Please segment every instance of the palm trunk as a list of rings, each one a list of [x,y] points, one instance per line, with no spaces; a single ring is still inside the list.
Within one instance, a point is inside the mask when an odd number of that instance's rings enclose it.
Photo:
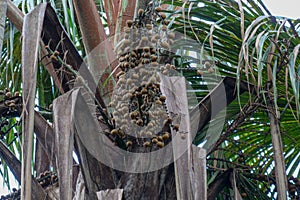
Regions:
[[[270,121],[270,129],[272,140],[273,149],[274,153],[275,167],[276,187],[278,195],[278,200],[286,200],[287,198],[287,190],[288,192],[287,183],[287,178],[286,174],[285,161],[283,153],[284,153],[283,148],[281,134],[279,124],[279,120],[277,117],[276,113],[277,111],[274,104],[273,100],[269,97],[268,104],[269,102],[268,110],[268,114]]]

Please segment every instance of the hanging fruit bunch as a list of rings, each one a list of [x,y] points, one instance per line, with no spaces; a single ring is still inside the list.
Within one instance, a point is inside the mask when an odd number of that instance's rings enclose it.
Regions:
[[[168,75],[175,66],[168,63],[160,64],[161,58],[168,52],[170,52],[170,48],[174,42],[175,34],[167,28],[168,22],[164,13],[161,13],[161,8],[152,3],[145,10],[139,9],[138,16],[135,20],[128,20],[124,30],[124,34],[116,50],[118,54],[120,72],[116,75],[118,79],[110,105],[112,112],[112,117],[114,128],[110,133],[111,136],[121,138],[129,149],[135,146],[152,147],[155,149],[164,147],[171,139],[170,128],[178,129],[178,125],[173,124],[166,107],[167,97],[162,94],[160,86],[160,75]]]
[[[13,93],[7,88],[3,89],[5,90],[0,90],[0,137],[1,141],[5,136],[11,132],[12,127],[8,128],[5,126],[9,125],[9,119],[18,116],[20,116],[20,112],[22,107],[22,97],[21,97],[19,92],[17,91]],[[18,134],[17,134],[13,136],[18,136]],[[17,125],[16,123],[14,126]]]

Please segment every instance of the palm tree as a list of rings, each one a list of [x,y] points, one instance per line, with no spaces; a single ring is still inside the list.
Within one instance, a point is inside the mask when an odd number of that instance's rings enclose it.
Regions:
[[[118,71],[123,68],[114,59],[113,49],[117,49],[123,36],[119,34],[125,26],[129,27],[128,20],[132,20],[135,12],[136,19],[131,24],[142,20],[163,30],[164,25],[176,32],[188,37],[194,43],[174,43],[171,64],[176,65],[176,71],[184,76],[192,89],[188,89],[187,96],[196,95],[197,102],[190,114],[192,127],[196,124],[196,135],[193,139],[193,144],[203,146],[207,151],[207,199],[231,199],[272,199],[299,198],[299,148],[298,142],[299,114],[299,85],[298,54],[299,44],[298,27],[299,21],[272,16],[261,1],[206,1],[198,0],[189,2],[173,1],[165,1],[163,6],[165,14],[156,9],[155,0],[153,6],[147,6],[147,1],[135,1],[131,4],[126,1],[87,1],[83,4],[75,1],[51,2],[51,6],[44,4],[34,8],[39,2],[23,1],[19,6],[24,13],[31,13],[24,19],[24,14],[10,1],[1,1],[0,16],[7,15],[8,19],[0,21],[6,27],[0,30],[0,38],[4,38],[1,57],[1,74],[3,100],[1,102],[1,157],[3,166],[1,170],[4,180],[9,184],[8,166],[22,186],[22,198],[32,195],[36,199],[43,198],[46,191],[46,185],[57,181],[56,172],[60,183],[59,194],[61,199],[69,199],[76,192],[75,196],[80,197],[80,190],[76,190],[76,186],[84,185],[87,198],[96,199],[96,192],[108,190],[115,195],[123,195],[124,199],[150,198],[157,199],[171,199],[188,196],[181,174],[174,172],[180,168],[176,162],[156,171],[138,174],[119,171],[105,165],[96,159],[97,155],[90,152],[84,142],[92,140],[82,139],[82,133],[89,132],[89,139],[96,137],[84,124],[76,128],[78,133],[69,133],[72,126],[66,98],[77,94],[80,100],[81,94],[73,90],[74,82],[84,87],[89,86],[95,94],[94,99],[96,106],[89,116],[96,115],[107,138],[121,148],[137,153],[148,152],[145,141],[138,143],[127,135],[125,139],[115,127],[116,116],[108,114],[114,110],[108,107],[108,103],[119,97],[111,93],[114,85],[120,86]],[[79,163],[70,156],[73,144]],[[72,104],[88,109],[86,105],[74,100]],[[136,7],[150,10],[148,14],[141,14]],[[164,64],[171,61],[162,55],[159,62]],[[81,58],[89,55],[87,61],[89,71]],[[97,86],[92,80],[97,74],[100,81]],[[192,188],[189,192],[195,195],[200,188]],[[92,55],[105,55],[106,60],[100,59]],[[23,50],[20,44],[21,31],[23,36]],[[97,48],[97,46],[105,41],[105,48]],[[22,127],[19,119],[23,106]],[[40,51],[39,66],[35,63],[37,57]],[[49,107],[55,98],[54,111]],[[66,173],[73,167],[72,177]],[[40,36],[42,44],[37,48]],[[34,128],[35,139],[31,140]],[[23,100],[18,94],[21,89]],[[86,89],[85,94],[90,93],[90,89]],[[32,156],[32,146],[34,150],[34,160]],[[152,148],[157,151],[158,144]],[[119,58],[126,54],[119,53]],[[35,171],[31,178],[31,170]],[[59,146],[59,140],[64,142]],[[216,104],[223,105],[215,108]],[[21,76],[21,62],[23,72]],[[52,123],[56,124],[53,130]],[[23,148],[20,141],[22,137]],[[38,18],[32,17],[38,14]],[[124,190],[112,190],[118,188]]]
[[[297,71],[297,61],[299,37],[298,32],[298,21],[272,16],[261,1],[256,2],[252,1],[243,2],[239,1],[224,1],[211,2],[198,1],[185,4],[186,15],[188,19],[181,16],[177,18],[178,30],[185,31],[198,40],[201,45],[210,52],[210,59],[216,63],[216,67],[222,76],[237,77],[236,91],[239,95],[242,89],[239,83],[247,80],[249,93],[238,96],[238,100],[227,107],[227,123],[221,135],[206,135],[209,141],[213,138],[212,146],[207,159],[212,162],[207,166],[211,169],[211,182],[223,171],[234,170],[239,189],[242,195],[250,199],[256,199],[269,198],[262,194],[268,192],[270,197],[276,194],[279,199],[284,199],[288,190],[291,198],[298,198],[297,187],[299,175],[298,170],[299,157],[296,142],[298,137],[297,132],[299,125],[299,106]],[[254,91],[250,92],[253,86]],[[183,5],[178,2],[178,6]]]

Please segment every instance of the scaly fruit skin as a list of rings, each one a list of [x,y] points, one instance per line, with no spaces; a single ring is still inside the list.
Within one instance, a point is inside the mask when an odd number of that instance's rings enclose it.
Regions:
[[[131,145],[133,144],[132,141],[127,141],[126,144],[127,147],[133,146]]]
[[[5,98],[7,99],[12,97],[12,93],[8,91],[7,93],[6,91]]]
[[[157,142],[157,144],[156,144],[159,148],[163,148],[165,146],[164,142]]]
[[[150,147],[155,149],[164,147],[166,143],[171,141],[171,134],[165,132],[166,128],[171,129],[173,121],[166,108],[167,97],[161,93],[160,74],[169,75],[176,67],[170,63],[160,64],[162,53],[170,50],[175,39],[175,34],[168,29],[167,15],[161,12],[161,8],[151,5],[144,10],[142,9],[138,10],[138,15],[136,19],[132,20],[127,20],[124,30],[124,35],[116,49],[119,63],[118,68],[120,71],[117,75],[117,83],[109,106],[112,116],[114,128],[109,135],[114,139],[118,138],[123,140],[129,150],[134,149],[134,145],[142,146],[146,148]]]

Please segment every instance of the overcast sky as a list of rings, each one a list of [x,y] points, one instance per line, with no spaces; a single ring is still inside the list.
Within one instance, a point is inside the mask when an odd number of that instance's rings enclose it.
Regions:
[[[264,3],[269,10],[272,14],[278,16],[282,16],[292,18],[300,18],[300,10],[298,6],[299,6],[300,2],[299,0],[263,0]]]

